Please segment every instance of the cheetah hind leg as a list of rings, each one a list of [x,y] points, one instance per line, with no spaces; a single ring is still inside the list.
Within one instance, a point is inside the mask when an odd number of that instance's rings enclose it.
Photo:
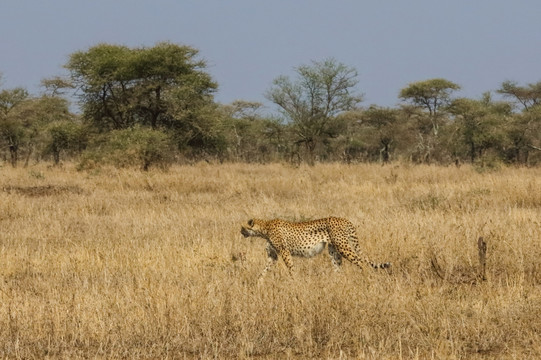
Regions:
[[[340,267],[342,263],[342,256],[339,251],[335,248],[335,246],[329,243],[328,246],[328,251],[331,258],[332,263],[334,266],[334,271],[336,272],[340,270]]]
[[[351,249],[345,249],[337,248],[340,253],[340,255],[344,257],[353,264],[360,268],[362,271],[364,268],[364,264],[360,256],[359,256]]]

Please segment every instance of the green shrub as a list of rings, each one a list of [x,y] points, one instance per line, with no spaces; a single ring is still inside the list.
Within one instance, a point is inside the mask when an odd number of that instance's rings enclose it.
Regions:
[[[132,128],[112,131],[100,139],[96,140],[89,150],[83,154],[78,169],[91,169],[103,164],[107,164],[119,167],[139,167],[143,170],[147,171],[150,167],[155,166],[165,170],[170,166],[174,159],[174,147],[169,135],[161,131],[137,126]]]

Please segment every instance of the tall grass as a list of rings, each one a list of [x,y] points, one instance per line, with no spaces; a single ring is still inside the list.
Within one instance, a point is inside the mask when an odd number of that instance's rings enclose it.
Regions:
[[[200,164],[172,168],[168,173],[107,169],[79,173],[69,165],[59,168],[0,169],[0,357],[5,358],[363,358],[371,359],[482,358],[541,358],[541,169],[505,168],[482,174],[469,167],[345,165],[331,164],[295,168],[287,165]],[[336,274],[326,253],[309,260],[294,258],[296,269],[292,279],[281,262],[258,286],[256,280],[265,263],[264,240],[241,238],[240,224],[252,217],[296,220],[313,219],[333,215],[349,218],[357,227],[363,250],[374,262],[392,261],[393,273],[360,270],[346,261]],[[487,281],[453,282],[451,274],[477,272],[477,238],[482,235],[487,243]],[[439,278],[430,266],[434,254],[449,277]]]

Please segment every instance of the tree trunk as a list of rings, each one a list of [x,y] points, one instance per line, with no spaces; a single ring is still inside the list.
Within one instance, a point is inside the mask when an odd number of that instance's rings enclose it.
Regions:
[[[27,168],[29,164],[29,160],[33,152],[33,146],[30,146],[27,154],[26,155],[25,159],[24,168]]]
[[[471,141],[470,144],[470,153],[471,163],[473,164],[475,160],[475,145],[473,141]]]
[[[384,164],[389,162],[390,158],[389,150],[391,142],[385,141],[381,141],[383,147],[380,151],[382,159],[382,161]]]
[[[310,166],[314,166],[315,164],[315,152],[316,142],[312,140],[305,142],[308,152],[308,163]]]
[[[60,153],[57,149],[56,151],[53,151],[54,164],[55,166],[59,164],[60,160]]]
[[[10,154],[11,166],[15,168],[17,166],[18,156],[18,147],[15,145],[11,145],[9,146]]]

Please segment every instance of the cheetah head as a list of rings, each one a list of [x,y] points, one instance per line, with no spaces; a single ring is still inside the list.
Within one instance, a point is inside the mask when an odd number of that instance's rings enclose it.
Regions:
[[[263,223],[261,220],[255,219],[250,219],[247,223],[241,226],[241,234],[245,237],[261,237],[265,238],[267,236],[265,228],[263,227]]]

